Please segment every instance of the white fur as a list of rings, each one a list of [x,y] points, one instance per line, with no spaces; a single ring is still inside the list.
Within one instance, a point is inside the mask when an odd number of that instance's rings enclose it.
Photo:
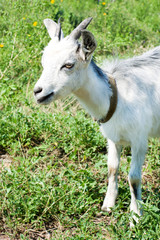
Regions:
[[[97,119],[105,117],[108,111],[112,92],[108,80],[107,73],[113,76],[116,80],[118,92],[118,103],[116,111],[110,120],[100,126],[101,131],[104,137],[108,139],[108,163],[109,181],[107,193],[103,203],[102,210],[110,211],[115,204],[116,198],[118,194],[118,188],[117,177],[120,159],[121,146],[130,144],[132,155],[131,168],[128,176],[131,195],[131,202],[130,209],[137,214],[141,214],[136,200],[141,200],[141,170],[147,149],[147,141],[148,137],[156,137],[160,136],[160,46],[146,53],[141,56],[126,60],[111,62],[106,61],[103,65],[103,70],[98,69],[96,65],[91,62],[91,56],[84,61],[84,52],[81,46],[78,51],[78,41],[68,36],[60,41],[56,38],[53,38],[45,49],[42,58],[43,72],[35,87],[35,96],[37,101],[51,93],[54,95],[40,103],[46,104],[59,98],[63,98],[69,94],[73,93],[90,114]],[[74,63],[73,69],[60,68],[67,63]],[[41,88],[41,91],[36,90]],[[53,37],[53,28],[52,35]]]

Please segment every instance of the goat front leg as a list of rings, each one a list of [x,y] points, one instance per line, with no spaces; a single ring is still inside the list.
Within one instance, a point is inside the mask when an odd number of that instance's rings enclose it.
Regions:
[[[117,179],[119,166],[120,158],[121,146],[116,144],[110,140],[108,140],[108,186],[106,195],[103,203],[102,210],[103,211],[111,211],[111,208],[114,207],[115,203],[118,193],[118,186]]]
[[[145,144],[141,145],[132,147],[132,155],[131,166],[129,174],[129,183],[131,195],[131,199],[130,210],[139,215],[139,216],[142,214],[141,207],[138,206],[137,200],[141,201],[141,174],[142,166],[144,162],[146,152],[147,148],[147,144]],[[133,216],[134,220],[137,222],[138,222],[138,218],[135,216]],[[132,226],[135,224],[131,223],[131,227]]]

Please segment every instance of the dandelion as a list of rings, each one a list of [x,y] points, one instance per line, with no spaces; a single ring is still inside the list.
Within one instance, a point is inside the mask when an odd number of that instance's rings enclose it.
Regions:
[[[0,48],[3,48],[4,46],[4,44],[0,44]]]
[[[103,13],[104,16],[106,16],[106,13]]]
[[[84,154],[83,159],[84,160],[88,159],[87,158]]]
[[[55,0],[51,0],[51,4],[54,4],[55,2]]]
[[[38,24],[36,20],[33,24],[34,27],[37,26],[37,25]]]
[[[103,2],[102,1],[102,5],[105,5],[107,3]]]
[[[23,21],[24,20],[27,18],[23,17]]]
[[[61,4],[63,1],[64,0],[61,0]]]

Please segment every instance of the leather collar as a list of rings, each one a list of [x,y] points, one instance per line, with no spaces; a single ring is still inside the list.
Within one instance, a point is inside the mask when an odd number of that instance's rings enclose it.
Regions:
[[[98,124],[100,125],[101,123],[105,123],[110,120],[116,110],[118,100],[117,87],[115,79],[110,75],[107,74],[109,83],[112,90],[112,95],[110,99],[110,106],[107,114],[104,118],[97,120]]]

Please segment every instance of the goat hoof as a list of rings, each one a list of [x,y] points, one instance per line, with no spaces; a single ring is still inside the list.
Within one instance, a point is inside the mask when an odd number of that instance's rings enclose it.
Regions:
[[[136,225],[132,222],[130,222],[130,228],[134,228],[135,226]]]
[[[112,211],[110,207],[104,206],[102,206],[101,210],[105,212],[107,212],[111,213],[111,211]]]

